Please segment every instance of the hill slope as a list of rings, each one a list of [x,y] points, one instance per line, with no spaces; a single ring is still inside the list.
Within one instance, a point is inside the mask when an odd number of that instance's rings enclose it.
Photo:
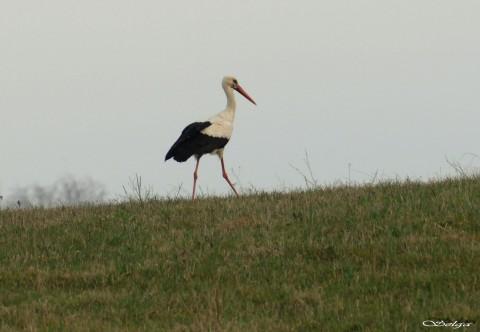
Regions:
[[[421,330],[423,321],[430,319],[475,320],[480,324],[480,178],[468,178],[424,184],[410,182],[358,187],[329,188],[293,193],[263,193],[239,198],[207,198],[194,202],[169,200],[88,207],[0,211],[0,329],[61,330],[134,330],[323,331],[406,331]]]

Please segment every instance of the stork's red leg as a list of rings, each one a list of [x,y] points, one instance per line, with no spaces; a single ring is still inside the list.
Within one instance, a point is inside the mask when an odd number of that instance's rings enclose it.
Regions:
[[[198,174],[198,170],[200,158],[197,158],[196,161],[196,165],[195,170],[193,175],[194,179],[193,187],[192,200],[192,202],[195,198],[196,182],[197,182]]]
[[[239,195],[234,186],[231,182],[225,169],[223,157],[221,157],[221,162],[223,177],[228,183],[232,189],[235,193],[238,198]]]

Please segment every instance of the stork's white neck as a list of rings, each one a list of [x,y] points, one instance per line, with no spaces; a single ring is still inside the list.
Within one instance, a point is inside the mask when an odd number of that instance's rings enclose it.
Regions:
[[[228,86],[223,86],[223,88],[225,92],[227,100],[227,104],[225,109],[222,113],[224,114],[222,114],[224,118],[228,118],[229,121],[233,122],[235,116],[236,104],[234,92],[232,88]]]
[[[234,111],[235,111],[236,105],[234,93],[232,88],[228,86],[223,86],[223,88],[225,92],[227,100],[227,103],[226,110],[230,109]]]

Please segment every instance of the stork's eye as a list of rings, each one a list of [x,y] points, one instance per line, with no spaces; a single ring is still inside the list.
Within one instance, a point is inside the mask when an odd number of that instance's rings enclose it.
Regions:
[[[233,83],[236,85],[238,85],[238,81],[235,79],[234,78]]]

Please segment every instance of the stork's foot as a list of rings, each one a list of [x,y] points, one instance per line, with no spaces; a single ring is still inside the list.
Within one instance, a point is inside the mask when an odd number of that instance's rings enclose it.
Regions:
[[[227,182],[230,186],[236,195],[238,198],[239,196],[239,195],[237,191],[234,186],[234,185],[230,180],[226,171],[224,163],[223,155],[220,156],[220,157],[222,169],[222,173],[223,177]]]
[[[237,197],[239,197],[239,195],[236,189],[235,188],[234,184],[231,182],[226,172],[225,174],[224,172],[223,176],[224,178],[230,186],[232,190],[233,190]]]

